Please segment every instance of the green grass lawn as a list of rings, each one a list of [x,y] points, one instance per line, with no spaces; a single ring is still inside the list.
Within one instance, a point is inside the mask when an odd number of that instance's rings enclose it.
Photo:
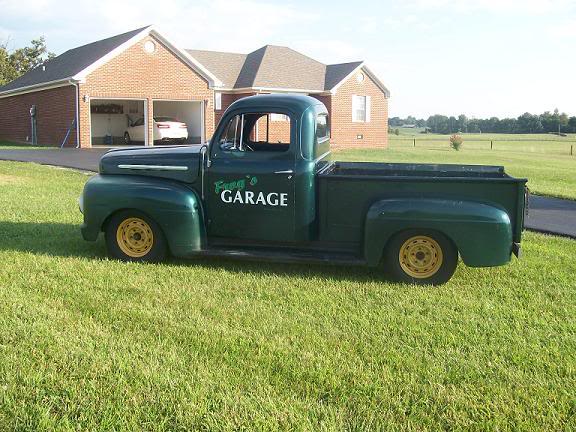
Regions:
[[[45,149],[56,148],[58,147],[40,146],[34,146],[30,144],[24,143],[18,143],[7,141],[0,140],[0,150],[9,149]]]
[[[560,154],[562,143],[530,143],[537,151],[523,151],[521,147],[526,142],[507,143],[505,149],[491,150],[487,147],[481,148],[486,143],[471,143],[465,140],[463,149],[456,151],[449,148],[448,139],[443,142],[423,142],[414,147],[408,142],[400,143],[391,139],[389,149],[367,149],[341,150],[336,152],[334,156],[335,160],[423,163],[487,164],[488,165],[503,165],[508,173],[514,176],[528,178],[528,186],[532,193],[571,199],[576,199],[576,156],[565,155]],[[543,145],[549,145],[547,154],[541,150]]]
[[[576,428],[576,266],[574,241],[530,233],[524,235],[524,259],[496,269],[471,269],[459,266],[453,279],[442,287],[426,288],[383,282],[378,271],[332,267],[251,263],[211,259],[173,261],[160,265],[126,264],[105,259],[103,242],[85,243],[78,232],[81,220],[76,200],[88,176],[72,171],[13,162],[0,162],[0,430],[342,430],[566,430]]]

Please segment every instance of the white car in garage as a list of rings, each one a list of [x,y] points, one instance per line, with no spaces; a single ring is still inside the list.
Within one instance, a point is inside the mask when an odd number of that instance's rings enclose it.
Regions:
[[[158,116],[159,117],[154,117],[153,128],[154,143],[165,142],[173,142],[184,143],[188,138],[187,124],[172,117]],[[133,142],[145,142],[145,124],[143,116],[131,124],[124,133],[124,140],[125,144],[129,145]]]

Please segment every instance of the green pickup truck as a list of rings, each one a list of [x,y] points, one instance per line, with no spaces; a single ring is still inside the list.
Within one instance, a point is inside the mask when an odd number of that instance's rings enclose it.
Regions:
[[[382,266],[383,272],[395,280],[421,284],[445,283],[454,274],[459,254],[466,265],[476,267],[497,266],[509,262],[512,254],[519,256],[526,203],[526,180],[513,178],[497,166],[408,164],[337,162],[331,161],[328,111],[322,102],[307,96],[277,94],[248,97],[235,102],[226,110],[209,145],[109,150],[100,161],[100,173],[86,183],[79,204],[85,220],[81,230],[84,239],[94,242],[103,231],[110,256],[127,261],[161,261],[169,253],[177,257],[222,256],[263,260],[335,263],[339,265]]]

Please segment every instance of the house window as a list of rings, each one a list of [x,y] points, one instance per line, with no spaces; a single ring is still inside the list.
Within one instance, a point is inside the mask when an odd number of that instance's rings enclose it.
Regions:
[[[371,96],[366,96],[352,95],[352,122],[370,122],[371,100]]]
[[[219,92],[215,92],[214,96],[215,100],[215,109],[217,110],[221,110],[222,108],[222,94]]]

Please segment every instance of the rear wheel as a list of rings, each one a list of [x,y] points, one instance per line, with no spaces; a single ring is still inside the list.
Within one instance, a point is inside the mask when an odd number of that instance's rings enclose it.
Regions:
[[[391,239],[385,251],[384,264],[387,271],[394,280],[422,285],[437,285],[445,283],[451,278],[455,271],[458,259],[458,251],[452,242],[442,234],[437,232],[424,230],[410,230],[398,234]]]
[[[129,145],[131,144],[131,138],[128,132],[125,132],[124,137],[124,144]]]
[[[156,222],[140,212],[134,211],[123,211],[113,216],[107,225],[105,232],[106,242],[108,253],[111,257],[125,261],[159,262],[165,258],[167,250],[166,241],[162,231]]]

